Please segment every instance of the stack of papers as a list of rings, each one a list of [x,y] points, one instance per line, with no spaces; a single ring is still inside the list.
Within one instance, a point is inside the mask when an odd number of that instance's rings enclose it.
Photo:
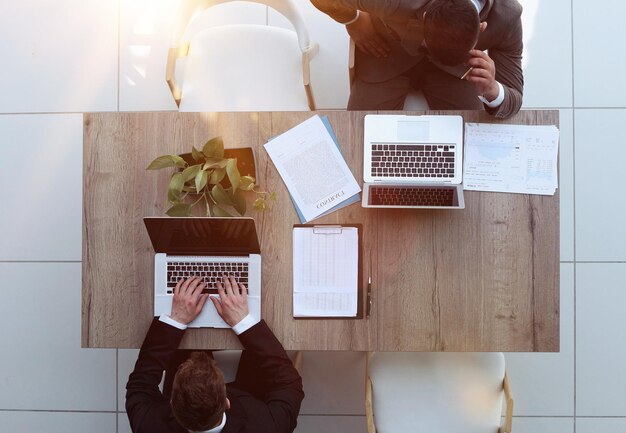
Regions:
[[[301,222],[305,223],[352,203],[360,201],[360,187],[348,167],[341,153],[335,136],[327,120],[316,115],[266,143],[265,148],[287,187]]]
[[[555,126],[532,126],[497,124],[466,123],[465,130],[464,190],[469,190],[549,195],[553,196],[558,185],[558,153],[559,131]]]

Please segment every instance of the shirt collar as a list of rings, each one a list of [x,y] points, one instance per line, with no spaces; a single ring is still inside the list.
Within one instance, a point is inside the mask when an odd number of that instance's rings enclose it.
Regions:
[[[217,426],[211,429],[207,430],[203,432],[196,432],[199,433],[221,433],[222,430],[225,425],[226,421],[226,414],[224,411],[223,415],[222,422]]]

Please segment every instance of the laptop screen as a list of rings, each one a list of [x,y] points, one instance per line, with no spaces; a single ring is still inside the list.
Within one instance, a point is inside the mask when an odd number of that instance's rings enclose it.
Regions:
[[[143,219],[154,248],[155,252],[176,255],[208,255],[245,256],[251,254],[260,254],[260,248],[253,218],[167,218],[152,217]]]

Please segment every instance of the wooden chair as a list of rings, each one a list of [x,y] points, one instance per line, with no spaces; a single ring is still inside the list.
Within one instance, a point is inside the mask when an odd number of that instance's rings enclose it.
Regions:
[[[180,111],[288,111],[315,110],[315,104],[310,81],[310,60],[318,52],[318,45],[310,42],[307,30],[299,12],[291,0],[247,0],[266,5],[278,11],[290,21],[295,30],[262,25],[226,25],[207,28],[189,36],[185,30],[197,14],[215,5],[228,2],[233,0],[182,0],[180,12],[174,29],[166,67],[166,80]],[[176,78],[177,59],[185,64],[180,85]]]
[[[513,401],[509,382],[506,373],[503,353],[393,353],[377,352],[368,354],[366,362],[365,404],[368,433],[407,432],[444,433],[511,433]],[[501,427],[503,399],[506,404],[505,426]]]

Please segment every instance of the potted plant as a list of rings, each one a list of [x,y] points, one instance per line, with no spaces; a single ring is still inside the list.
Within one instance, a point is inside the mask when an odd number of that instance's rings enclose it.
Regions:
[[[250,174],[255,174],[253,153],[251,149],[229,149],[225,151],[222,137],[215,137],[206,142],[201,151],[192,146],[191,154],[159,156],[148,165],[147,170],[157,170],[165,168],[176,168],[170,179],[167,194],[167,201],[170,206],[166,213],[168,216],[187,217],[192,215],[192,209],[197,205],[202,205],[207,216],[229,217],[236,213],[243,216],[246,211],[246,195],[252,193],[257,195],[252,207],[257,210],[262,210],[266,208],[268,199],[275,200],[275,194],[257,190],[255,177]],[[236,154],[243,155],[245,160],[238,165],[238,157],[228,157]],[[240,175],[240,166],[245,167],[248,174]]]

